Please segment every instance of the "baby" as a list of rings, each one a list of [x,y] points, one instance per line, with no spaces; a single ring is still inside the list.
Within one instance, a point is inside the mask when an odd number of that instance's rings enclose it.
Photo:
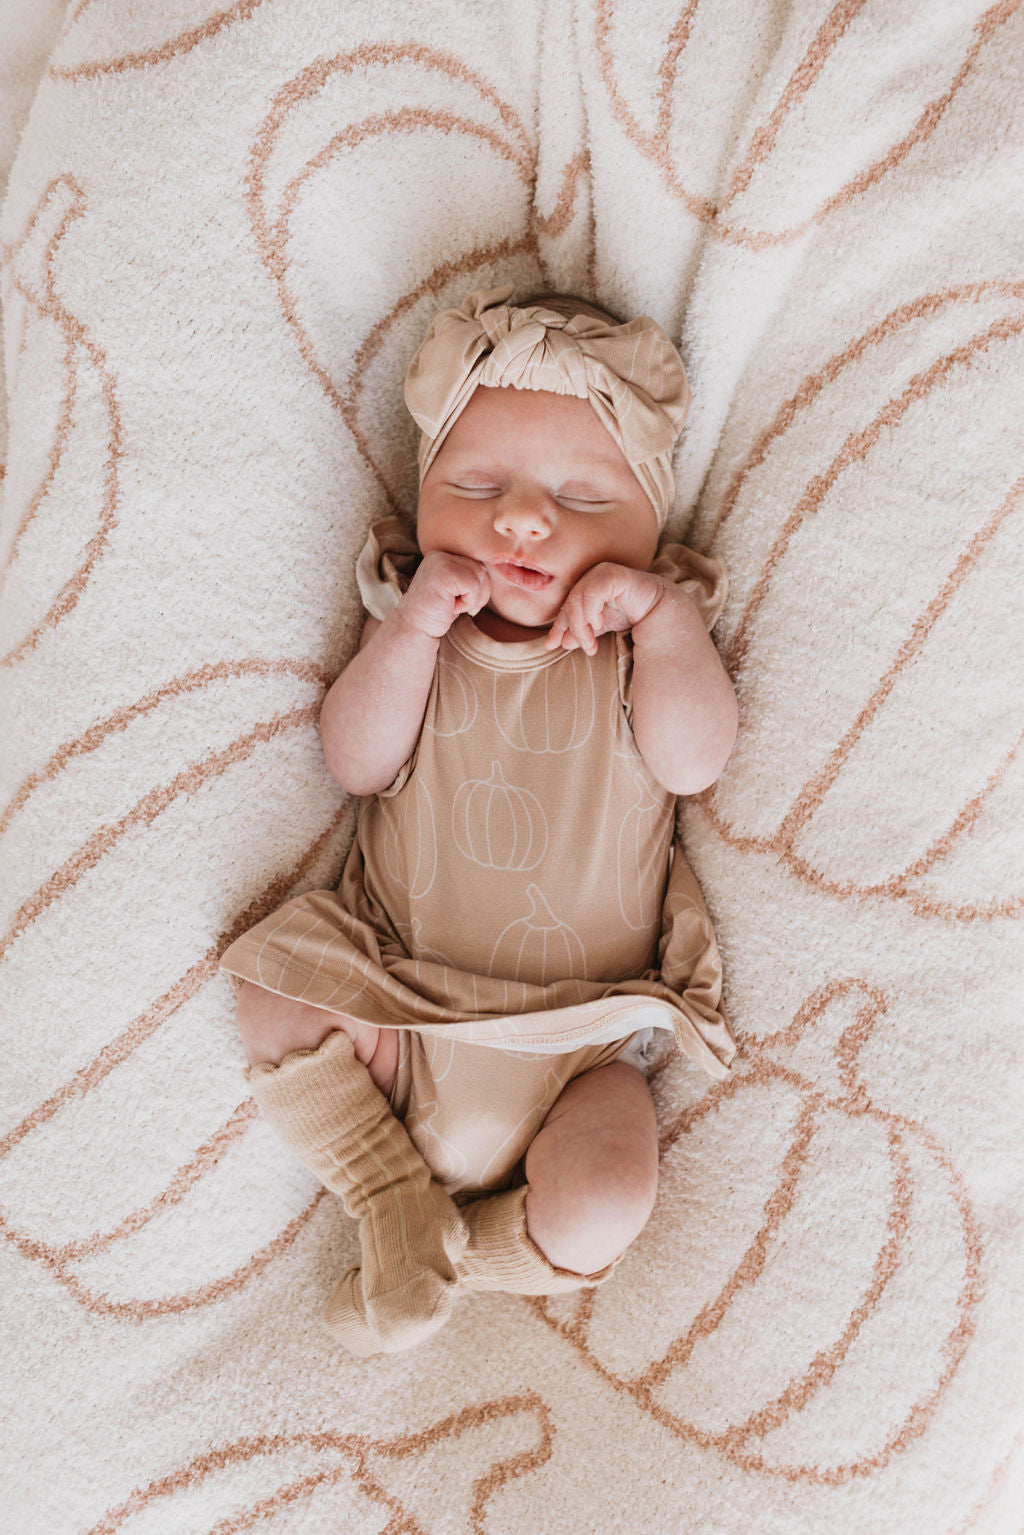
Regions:
[[[681,360],[662,330],[646,316],[624,325],[582,300],[544,294],[513,305],[511,287],[478,293],[436,317],[406,376],[406,401],[422,432],[415,544],[394,517],[374,527],[356,571],[368,613],[358,653],[327,693],[320,722],[327,766],[342,788],[362,797],[356,837],[339,889],[298,896],[229,947],[222,964],[241,982],[238,1015],[254,1098],[283,1141],[358,1218],[362,1262],[343,1275],[325,1307],[327,1326],[356,1355],[396,1351],[423,1340],[443,1324],[460,1289],[545,1294],[601,1283],[648,1220],[657,1187],[657,1124],[637,1045],[661,1027],[714,1075],[724,1076],[735,1049],[721,1006],[721,968],[711,924],[694,876],[673,844],[675,799],[711,785],[729,757],[736,731],[736,697],[708,633],[725,598],[722,565],[659,538],[674,495],[671,457],[690,399]]]

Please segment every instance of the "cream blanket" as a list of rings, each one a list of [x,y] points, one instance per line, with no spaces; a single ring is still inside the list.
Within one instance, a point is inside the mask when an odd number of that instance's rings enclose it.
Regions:
[[[20,1535],[237,1531],[620,1532],[629,1535],[1019,1535],[1024,1486],[1021,1086],[1021,656],[1023,11],[1019,0],[761,0],[501,0],[237,0],[8,1],[0,19],[4,369],[0,993],[5,1031],[0,1158],[4,1522]],[[336,878],[353,817],[323,768],[315,722],[321,691],[352,650],[360,624],[353,565],[370,521],[411,502],[416,434],[401,405],[400,375],[434,308],[504,280],[590,292],[622,313],[651,312],[680,342],[694,391],[670,532],[727,559],[733,591],[716,634],[742,699],[742,742],[717,789],[684,808],[684,838],[717,924],[742,1055],[729,1082],[714,1085],[673,1055],[654,1078],[663,1139],[662,1190],[653,1220],[607,1287],[582,1299],[469,1298],[420,1354],[359,1363],[337,1353],[317,1322],[322,1295],[355,1253],[354,1228],[253,1116],[218,952],[286,895]]]

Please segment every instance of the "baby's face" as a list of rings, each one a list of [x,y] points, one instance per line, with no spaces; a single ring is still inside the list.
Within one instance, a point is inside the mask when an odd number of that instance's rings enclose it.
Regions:
[[[478,387],[424,477],[418,504],[417,533],[422,553],[440,550],[468,557],[487,566],[491,580],[490,610],[505,622],[507,638],[516,629],[527,631],[549,627],[575,581],[592,566],[607,561],[646,571],[656,552],[660,533],[652,506],[625,458],[586,400],[539,391]]]

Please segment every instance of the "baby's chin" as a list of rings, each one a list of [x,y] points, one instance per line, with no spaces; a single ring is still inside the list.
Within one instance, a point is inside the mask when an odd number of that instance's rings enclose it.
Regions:
[[[534,614],[524,614],[520,611],[512,612],[509,605],[498,606],[490,603],[476,615],[475,622],[481,630],[492,638],[505,641],[528,640],[545,636],[549,630],[557,612],[557,608],[547,617],[539,618]]]
[[[487,606],[495,615],[508,622],[541,633],[550,628],[561,608],[563,599],[561,593],[539,592],[496,596],[492,592],[492,597]]]

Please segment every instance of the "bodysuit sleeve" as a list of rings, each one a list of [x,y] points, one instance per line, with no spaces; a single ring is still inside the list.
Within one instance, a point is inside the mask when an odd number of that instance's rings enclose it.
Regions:
[[[415,541],[400,518],[393,516],[373,523],[357,561],[356,576],[361,598],[368,615],[382,621],[394,610],[408,586],[422,557]]]
[[[682,586],[690,592],[696,602],[706,627],[710,632],[720,615],[728,595],[728,578],[724,561],[719,557],[702,555],[680,543],[667,543],[660,548],[651,568],[653,572]]]

